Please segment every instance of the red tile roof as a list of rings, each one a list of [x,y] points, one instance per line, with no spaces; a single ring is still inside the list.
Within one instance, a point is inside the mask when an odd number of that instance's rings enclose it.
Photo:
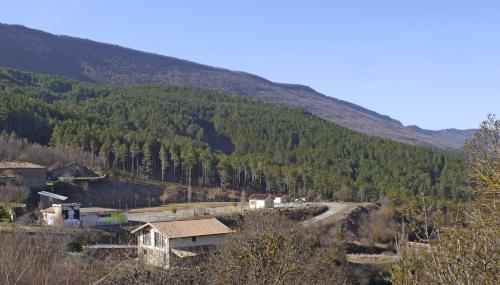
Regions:
[[[150,222],[140,227],[133,230],[132,233],[134,233],[148,226],[152,227],[159,232],[169,238],[177,238],[199,236],[203,236],[221,234],[226,234],[234,232],[215,218],[210,219],[192,220],[179,221],[161,222]]]
[[[269,194],[253,194],[251,195],[250,195],[248,199],[251,200],[267,200],[269,198],[273,198],[273,196]]]

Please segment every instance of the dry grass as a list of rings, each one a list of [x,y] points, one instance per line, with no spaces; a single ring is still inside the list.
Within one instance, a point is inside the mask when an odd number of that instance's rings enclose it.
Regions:
[[[346,205],[343,209],[327,218],[326,218],[320,222],[324,225],[335,224],[347,216],[354,210],[361,206],[363,206],[367,204],[368,203],[362,203],[346,202],[345,205]]]
[[[132,209],[128,212],[133,213],[156,212],[166,211],[170,211],[174,209],[178,209],[199,208],[215,208],[219,207],[232,206],[236,202],[195,202],[191,203],[176,203],[168,204],[163,206],[143,208]]]
[[[82,264],[79,262],[69,262],[65,257],[65,244],[59,237],[49,233],[41,233],[34,237],[30,237],[23,233],[9,233],[0,235],[0,261],[2,265],[0,268],[0,283],[5,284],[84,284],[89,282],[93,271],[87,264]]]
[[[26,205],[21,203],[7,202],[0,202],[0,207],[9,208],[22,208],[26,206]]]
[[[352,263],[370,265],[386,265],[391,264],[397,261],[399,257],[397,255],[377,254],[347,254],[346,257],[347,261]]]

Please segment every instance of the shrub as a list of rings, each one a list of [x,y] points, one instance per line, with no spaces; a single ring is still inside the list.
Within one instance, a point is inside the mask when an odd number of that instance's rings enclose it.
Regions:
[[[82,250],[82,246],[78,242],[72,241],[73,242],[69,242],[66,246],[67,251],[72,252],[81,252]]]

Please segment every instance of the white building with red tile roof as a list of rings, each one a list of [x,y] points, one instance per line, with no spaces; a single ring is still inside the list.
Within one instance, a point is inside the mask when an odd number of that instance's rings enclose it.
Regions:
[[[258,209],[273,208],[274,206],[274,196],[273,196],[269,194],[253,194],[248,197],[249,202],[249,208],[252,209]]]
[[[229,234],[233,233],[233,231],[216,219],[211,217],[211,219],[159,222],[149,222],[133,230],[132,233],[136,234],[138,245],[138,256],[146,263],[167,268],[174,266],[183,258],[192,257],[205,252],[210,247],[227,240]]]

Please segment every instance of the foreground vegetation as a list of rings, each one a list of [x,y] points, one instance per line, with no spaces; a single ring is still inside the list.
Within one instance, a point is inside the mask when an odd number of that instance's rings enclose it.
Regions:
[[[63,235],[55,231],[40,232],[31,237],[19,232],[0,233],[0,260],[5,266],[0,266],[0,283],[5,284],[357,284],[357,276],[349,273],[344,252],[340,243],[322,236],[317,228],[312,227],[304,228],[296,221],[290,219],[278,212],[272,213],[250,213],[237,219],[234,225],[236,232],[227,243],[213,249],[210,254],[189,261],[175,269],[167,270],[146,266],[134,259],[136,251],[112,252],[103,252],[81,251],[79,244],[98,241],[103,239],[98,232],[78,231]]]
[[[0,129],[42,145],[37,147],[53,154],[52,161],[68,155],[89,165],[96,166],[112,171],[123,171],[142,178],[175,181],[188,185],[215,186],[253,192],[286,193],[297,196],[307,196],[313,199],[337,199],[351,201],[375,201],[385,195],[400,204],[409,204],[416,208],[415,197],[421,192],[440,201],[440,207],[448,207],[465,198],[461,179],[464,165],[461,159],[443,153],[359,134],[320,119],[306,112],[286,109],[212,91],[171,86],[143,86],[120,89],[100,87],[59,78],[0,68]],[[27,157],[22,154],[16,156],[5,146],[0,152],[2,156],[10,158]],[[188,193],[187,201],[191,200],[192,193]],[[3,141],[13,140],[4,136]]]
[[[400,250],[401,258],[392,271],[391,280],[396,284],[498,284],[500,252],[500,210],[499,206],[500,190],[500,121],[491,116],[483,123],[479,132],[469,139],[465,147],[467,153],[470,172],[470,189],[472,199],[465,204],[459,209],[450,213],[450,217],[446,221],[441,215],[435,215],[432,207],[424,207],[423,229],[417,237],[425,244],[416,245],[400,240]]]

